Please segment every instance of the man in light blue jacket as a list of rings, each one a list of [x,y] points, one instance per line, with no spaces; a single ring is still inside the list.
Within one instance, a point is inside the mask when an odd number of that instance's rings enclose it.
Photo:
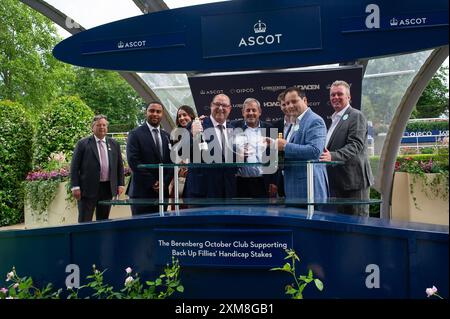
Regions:
[[[307,99],[303,91],[296,87],[292,87],[285,90],[285,94],[284,101],[288,110],[292,126],[286,139],[277,139],[278,151],[285,151],[285,163],[296,161],[318,160],[324,149],[327,132],[325,123],[323,119],[309,108],[307,103]],[[306,164],[298,166],[286,165],[284,169],[284,182],[286,199],[307,199],[307,175]],[[325,165],[314,164],[314,195],[315,201],[327,199],[329,193],[327,174]]]

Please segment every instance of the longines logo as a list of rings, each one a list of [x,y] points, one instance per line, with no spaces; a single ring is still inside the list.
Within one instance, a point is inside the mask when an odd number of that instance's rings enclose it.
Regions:
[[[142,40],[140,41],[135,41],[125,42],[119,41],[117,44],[117,48],[119,49],[130,48],[145,47],[146,45],[146,40]]]
[[[243,47],[259,45],[258,46],[277,44],[281,44],[281,40],[282,34],[270,34],[264,35],[267,30],[267,25],[259,19],[255,25],[254,23],[253,29],[254,33],[259,36],[250,36],[246,38],[242,37],[239,43],[238,47]]]
[[[288,87],[284,86],[262,86],[261,89],[261,91],[270,91],[275,92],[280,90],[284,90]]]

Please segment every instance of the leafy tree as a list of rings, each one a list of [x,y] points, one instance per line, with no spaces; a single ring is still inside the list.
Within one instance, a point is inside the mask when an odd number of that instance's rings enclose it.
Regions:
[[[15,224],[23,220],[23,204],[24,206],[23,193],[21,190],[21,183],[25,178],[31,168],[32,150],[31,140],[34,130],[32,124],[22,105],[9,101],[0,101],[0,202],[0,226]]]
[[[363,112],[368,115],[368,120],[371,120],[377,133],[383,132],[387,132],[389,126],[406,89],[410,85],[413,78],[418,70],[429,56],[430,51],[423,51],[410,54],[393,56],[375,59],[370,61],[366,70],[366,75],[363,81],[362,108]]]
[[[48,19],[17,0],[0,0],[0,99],[7,99],[22,103],[29,110],[41,109],[60,93],[61,84],[70,77],[71,67],[56,60],[52,55],[52,49],[59,40],[53,23]]]
[[[136,126],[138,122],[142,117],[142,110],[144,102],[122,77],[116,72],[83,68],[75,68],[76,77],[70,90],[71,95],[79,95],[82,100],[93,110],[95,114],[102,114],[107,115],[111,126],[120,124],[125,125],[130,129]]]
[[[430,81],[421,96],[412,114],[411,118],[436,118],[444,114],[448,115],[448,103],[449,99],[448,92],[449,94],[448,85],[448,66],[442,66]]]
[[[45,166],[51,153],[58,152],[63,152],[69,155],[70,158],[76,143],[79,139],[88,135],[91,130],[90,126],[93,116],[92,110],[82,101],[77,97],[62,97],[55,100],[55,102],[43,111],[39,117],[37,131],[35,141],[34,165],[41,167]]]

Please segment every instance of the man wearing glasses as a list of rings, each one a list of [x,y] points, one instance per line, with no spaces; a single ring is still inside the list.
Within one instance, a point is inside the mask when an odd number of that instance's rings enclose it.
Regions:
[[[235,158],[232,145],[232,126],[227,120],[231,110],[231,105],[230,98],[224,94],[215,95],[210,105],[211,114],[201,122],[197,120],[192,122],[188,125],[187,129],[191,130],[192,135],[191,144],[192,153],[196,152],[201,155],[201,163],[229,163],[233,162]],[[188,174],[186,179],[185,192],[185,198],[230,198],[236,196],[236,167],[223,167],[203,168],[192,168],[188,170]],[[200,162],[193,157],[191,163]],[[199,147],[202,143],[207,145],[207,147]]]

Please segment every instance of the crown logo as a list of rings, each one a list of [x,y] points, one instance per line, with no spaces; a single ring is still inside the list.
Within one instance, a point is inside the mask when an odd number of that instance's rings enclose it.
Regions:
[[[266,24],[262,22],[261,21],[260,19],[254,26],[254,32],[257,33],[265,33],[266,31]]]
[[[390,25],[393,26],[397,26],[398,25],[398,21],[395,17],[390,20]]]
[[[117,46],[119,49],[123,48],[124,47],[124,43],[121,41],[120,41]]]

